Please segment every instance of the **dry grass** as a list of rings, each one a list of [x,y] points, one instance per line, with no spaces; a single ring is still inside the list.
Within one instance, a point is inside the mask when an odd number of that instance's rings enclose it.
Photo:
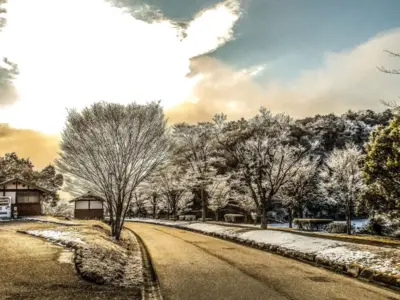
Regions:
[[[125,287],[133,287],[140,288],[143,283],[143,275],[141,255],[138,243],[135,236],[129,232],[124,232],[119,242],[110,237],[110,227],[103,223],[98,221],[82,221],[80,226],[59,226],[46,231],[42,230],[29,230],[27,233],[45,238],[64,245],[75,250],[75,264],[80,275],[87,280],[100,284],[104,284]]]

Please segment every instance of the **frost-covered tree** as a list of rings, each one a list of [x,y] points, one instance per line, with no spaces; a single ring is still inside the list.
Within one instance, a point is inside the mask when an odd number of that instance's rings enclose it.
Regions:
[[[251,194],[251,192],[247,185],[243,184],[243,179],[238,176],[234,176],[238,174],[233,174],[233,175],[230,180],[230,184],[231,188],[230,197],[234,199],[238,203],[238,207],[244,211],[246,212],[246,219],[253,212],[259,211],[259,210]]]
[[[317,189],[317,174],[318,160],[307,157],[300,161],[298,167],[293,169],[289,176],[287,184],[283,186],[277,196],[282,202],[287,211],[289,220],[289,227],[292,228],[292,224],[294,213],[301,219],[303,216],[303,212],[308,201],[316,197]]]
[[[186,177],[181,167],[169,163],[165,166],[159,170],[157,178],[159,187],[159,192],[166,202],[166,206],[168,210],[168,212],[172,214],[172,219],[176,220],[178,210],[183,206],[187,199],[193,197],[192,192],[188,189],[190,184],[186,182]]]
[[[200,194],[202,210],[202,221],[205,221],[207,210],[207,185],[211,184],[214,175],[212,155],[214,151],[214,144],[213,137],[214,125],[211,123],[199,123],[196,125],[191,125],[184,123],[174,125],[173,129],[174,151],[174,162],[187,170],[186,175],[188,182],[192,183],[192,188],[198,190]]]
[[[351,235],[351,218],[359,194],[364,188],[363,178],[360,166],[361,152],[358,147],[350,143],[345,145],[345,149],[334,149],[326,161],[320,174],[321,181],[320,184],[321,190],[326,198],[332,201],[339,209],[343,209],[346,217],[347,229],[347,233]]]
[[[289,181],[289,176],[298,166],[302,159],[304,159],[312,148],[312,146],[309,142],[306,147],[298,144],[292,144],[290,133],[291,127],[294,123],[292,119],[285,115],[273,115],[262,107],[258,115],[246,122],[242,120],[235,122],[226,123],[226,116],[222,115],[217,115],[214,119],[219,129],[216,138],[226,155],[235,161],[237,166],[237,175],[242,178],[248,189],[261,215],[261,228],[267,228],[267,214],[273,198],[278,194],[280,190]]]
[[[109,214],[113,237],[119,240],[126,214],[134,197],[134,193],[139,184],[149,177],[159,165],[163,163],[167,157],[169,146],[168,132],[162,108],[159,103],[153,102],[145,105],[133,104],[125,105],[101,102],[92,105],[80,111],[73,109],[68,111],[65,127],[62,133],[61,150],[60,157],[57,161],[57,166],[67,177],[67,190],[73,194],[79,194],[83,191],[89,190],[93,193],[106,199]]]
[[[165,206],[165,199],[163,193],[162,195],[162,190],[160,182],[160,176],[157,172],[148,177],[145,181],[141,183],[137,190],[142,192],[145,199],[145,207],[151,212],[152,218],[156,219],[160,210]]]
[[[228,177],[221,175],[216,175],[213,179],[212,183],[207,186],[207,191],[209,198],[209,207],[216,212],[216,220],[218,221],[219,210],[228,204],[231,188],[228,182]]]
[[[134,197],[131,203],[130,213],[137,217],[147,217],[148,214],[146,208],[146,194],[138,188],[137,188],[133,194]]]

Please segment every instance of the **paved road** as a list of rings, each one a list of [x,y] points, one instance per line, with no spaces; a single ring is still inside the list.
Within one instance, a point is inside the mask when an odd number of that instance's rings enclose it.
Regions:
[[[112,299],[123,299],[130,300],[139,299],[136,291],[96,285],[82,280],[76,275],[75,268],[71,261],[72,255],[67,253],[63,248],[41,239],[16,232],[16,230],[27,229],[38,229],[54,227],[54,225],[50,225],[26,222],[9,222],[5,223],[0,223],[0,300],[51,300]]]
[[[150,224],[128,223],[125,225],[134,230],[141,237],[148,248],[161,284],[163,295],[166,300],[239,299],[253,300],[257,299],[268,300],[322,300],[367,299],[371,300],[388,299],[400,299],[399,294],[385,289],[376,287],[335,273],[287,258],[265,252],[207,236],[186,231]]]

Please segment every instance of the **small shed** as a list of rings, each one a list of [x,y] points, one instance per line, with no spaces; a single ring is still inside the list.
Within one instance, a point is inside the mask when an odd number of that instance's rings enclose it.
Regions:
[[[52,194],[51,191],[27,181],[17,177],[16,177],[0,183],[0,191],[2,191],[1,196],[7,197],[11,197],[11,211],[14,216],[34,216],[42,214],[42,202],[44,198],[47,194]]]
[[[85,194],[70,201],[74,203],[74,218],[79,219],[104,219],[104,204],[105,200],[102,198],[95,195],[90,192]]]

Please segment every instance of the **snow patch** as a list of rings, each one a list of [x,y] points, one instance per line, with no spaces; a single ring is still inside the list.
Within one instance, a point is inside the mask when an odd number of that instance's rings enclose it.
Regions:
[[[55,230],[28,230],[27,233],[35,236],[44,238],[53,241],[61,241],[65,243],[72,242],[74,243],[85,244],[84,241],[83,241],[72,232],[67,232]]]

